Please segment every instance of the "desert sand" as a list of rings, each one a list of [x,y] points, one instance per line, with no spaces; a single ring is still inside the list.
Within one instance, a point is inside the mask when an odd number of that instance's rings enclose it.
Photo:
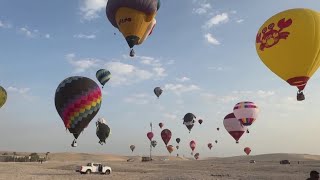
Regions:
[[[84,179],[131,179],[135,180],[150,179],[184,180],[191,179],[199,180],[203,179],[240,180],[262,180],[279,179],[302,180],[307,178],[310,171],[314,169],[320,171],[320,156],[314,155],[290,154],[271,154],[251,156],[242,156],[222,158],[210,158],[199,160],[175,157],[163,157],[156,156],[152,162],[141,162],[141,157],[135,156],[124,156],[95,154],[73,153],[50,153],[48,161],[42,164],[35,162],[0,162],[0,179],[6,180],[17,179],[26,180],[30,179],[43,180]],[[110,175],[87,174],[83,175],[74,171],[76,166],[83,165],[89,162],[100,162],[111,167],[113,171]],[[279,161],[283,159],[287,159],[291,161],[291,165],[280,165]],[[248,160],[255,159],[256,164],[250,164]],[[132,161],[127,162],[128,158]]]

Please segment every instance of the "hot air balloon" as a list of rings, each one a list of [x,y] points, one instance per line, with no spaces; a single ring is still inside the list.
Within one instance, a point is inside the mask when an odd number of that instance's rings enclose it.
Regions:
[[[157,144],[157,141],[153,140],[151,141],[151,145],[155,148]]]
[[[104,69],[101,69],[96,72],[96,77],[102,86],[102,89],[106,83],[110,80],[111,76],[111,74],[108,70]]]
[[[216,141],[215,139],[215,143],[218,143],[217,139]]]
[[[102,100],[101,90],[97,84],[92,80],[86,77],[76,76],[71,77],[67,78],[61,82],[56,90],[55,97],[55,106],[58,113],[63,121],[66,128],[73,134],[75,139],[73,142],[72,147],[76,146],[76,140],[85,127],[87,127],[90,122],[95,116],[98,112],[100,108]]]
[[[194,125],[196,117],[195,115],[191,113],[187,113],[184,117],[183,120],[183,124],[186,125],[187,129],[188,127],[189,132],[189,134]]]
[[[102,146],[104,142],[105,143],[106,143],[105,141],[109,136],[111,133],[111,131],[109,127],[106,123],[105,119],[101,118],[100,117],[96,123],[96,134],[100,141],[99,142]]]
[[[118,29],[122,33],[131,49],[130,56],[133,57],[135,53],[132,48],[136,45],[142,44],[151,33],[156,23],[155,17],[160,6],[160,0],[151,0],[153,1],[147,0],[109,0],[106,7],[106,13],[107,17],[112,25]]]
[[[241,122],[243,126],[250,126],[256,119],[258,115],[259,110],[256,104],[252,102],[244,101],[246,102],[240,102],[235,105],[233,109],[233,112],[236,118]]]
[[[1,86],[0,87],[0,108],[4,105],[7,99],[7,93],[5,89]]]
[[[198,160],[200,154],[198,153],[197,152],[194,156],[195,159]]]
[[[189,144],[192,151],[193,152],[196,147],[196,144],[194,140],[192,140],[192,142],[191,140]]]
[[[248,155],[250,154],[251,150],[249,147],[245,147],[247,148],[244,148],[244,152]]]
[[[151,141],[154,136],[153,132],[148,132],[147,135],[148,139]]]
[[[130,148],[132,152],[134,151],[135,147],[135,145],[130,145]]]
[[[168,145],[167,148],[168,152],[171,154],[173,152],[174,148],[172,145]]]
[[[179,148],[178,144],[176,147],[177,151]]]
[[[225,128],[228,132],[236,141],[237,144],[238,142],[241,137],[246,130],[246,126],[243,126],[239,120],[234,116],[234,113],[229,113],[231,114],[226,115],[223,121],[224,126]]]
[[[159,126],[162,130],[163,124],[163,123],[159,123]]]
[[[170,130],[168,129],[164,129],[163,131],[162,129],[161,135],[163,142],[164,140],[165,145],[167,145],[171,138],[172,134]]]
[[[219,131],[219,128],[217,128],[217,131]]]
[[[198,120],[199,124],[202,124],[203,120],[201,119]]]
[[[156,87],[155,89],[154,87],[154,92],[157,97],[160,98],[158,97],[162,94],[163,90],[159,87]]]
[[[305,99],[302,91],[303,91],[308,81],[317,70],[320,64],[320,56],[318,55],[320,50],[320,17],[318,12],[309,9],[297,8],[283,11],[269,18],[260,28],[256,37],[256,49],[259,56],[263,63],[274,73],[289,84],[298,88],[297,100],[301,101]]]
[[[213,146],[212,143],[208,143],[208,148],[211,150]]]
[[[176,141],[179,145],[180,142],[180,138],[176,138]]]

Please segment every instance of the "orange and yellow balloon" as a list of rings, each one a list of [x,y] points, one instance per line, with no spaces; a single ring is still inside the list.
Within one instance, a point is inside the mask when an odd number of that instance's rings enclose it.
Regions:
[[[296,9],[290,9],[279,13],[271,17],[262,25],[257,34],[256,39],[256,49],[259,56],[263,63],[273,72],[282,79],[289,83],[291,86],[295,86],[299,89],[298,93],[297,100],[304,100],[304,96],[302,92],[304,89],[308,81],[316,71],[320,64],[320,58],[319,54],[320,50],[320,15],[318,12],[308,9],[298,8]]]

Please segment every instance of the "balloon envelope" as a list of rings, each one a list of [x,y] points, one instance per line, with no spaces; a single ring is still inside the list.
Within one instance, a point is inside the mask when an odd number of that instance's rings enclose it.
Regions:
[[[194,140],[192,140],[191,142],[190,140],[189,146],[190,144],[190,148],[192,149],[193,152],[196,147],[196,144]]]
[[[233,109],[233,112],[235,116],[242,124],[242,125],[246,126],[250,126],[257,118],[259,110],[256,104],[252,102],[246,101],[242,102],[240,102],[235,105]]]
[[[233,113],[231,113],[224,117],[223,123],[225,128],[232,137],[238,142],[242,135],[243,135],[247,128],[241,124],[239,120],[235,117]]]
[[[4,105],[7,99],[7,93],[5,89],[1,86],[0,87],[0,108]]]
[[[256,49],[259,56],[263,63],[274,73],[292,86],[296,86],[299,90],[303,90],[308,81],[317,70],[320,64],[320,58],[319,54],[320,50],[320,17],[318,12],[309,9],[297,8],[283,11],[269,18],[260,28],[256,37]]]
[[[155,149],[156,144],[157,146],[157,141],[153,140],[152,139],[151,144]]]
[[[212,143],[208,143],[208,147],[211,151],[212,146],[213,147]]]
[[[161,135],[163,142],[164,140],[165,145],[167,145],[171,138],[172,134],[170,130],[168,129],[164,129],[163,131],[162,129]]]
[[[69,132],[73,134],[76,139],[77,139],[79,135],[95,116],[98,112],[100,108],[102,99],[101,91],[98,85],[92,80],[86,77],[76,76],[71,77],[67,78],[61,82],[56,90],[55,97],[55,106],[58,113],[63,121],[66,128],[68,128]]]
[[[171,154],[173,152],[174,148],[172,145],[168,145],[167,148],[168,152]]]
[[[147,135],[148,139],[151,141],[154,136],[153,132],[148,132]]]
[[[99,119],[96,123],[96,134],[100,141],[98,142],[101,143],[103,142],[106,143],[105,141],[109,136],[111,132],[110,128],[109,127],[106,123],[106,122],[103,118],[99,118]]]
[[[162,130],[163,124],[163,123],[159,123],[159,126]]]
[[[159,98],[159,97],[162,93],[163,91],[160,87],[156,87],[154,90],[155,95]]]
[[[101,69],[96,72],[96,77],[102,86],[103,86],[110,80],[111,76],[111,74],[108,70],[104,69]]]
[[[130,145],[130,148],[132,152],[134,151],[135,147],[135,145]]]
[[[247,148],[244,148],[244,152],[248,155],[250,154],[251,150],[249,147],[245,147]]]

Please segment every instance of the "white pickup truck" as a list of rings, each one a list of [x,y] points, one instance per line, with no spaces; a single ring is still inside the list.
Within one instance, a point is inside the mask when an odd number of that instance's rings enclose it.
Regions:
[[[76,168],[76,172],[80,172],[82,174],[89,174],[93,173],[102,174],[110,174],[112,171],[111,167],[105,166],[100,163],[89,163],[85,166],[79,166]]]

